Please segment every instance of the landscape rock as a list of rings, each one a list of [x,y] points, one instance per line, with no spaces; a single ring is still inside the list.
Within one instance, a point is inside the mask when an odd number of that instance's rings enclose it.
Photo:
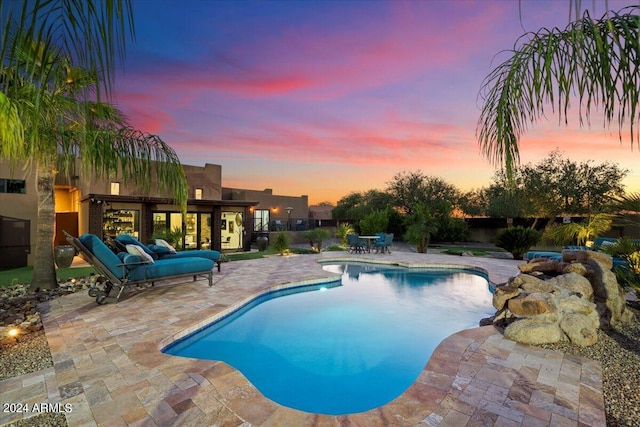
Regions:
[[[561,269],[561,272],[565,274],[570,273],[574,273],[578,274],[582,276],[586,276],[588,271],[585,266],[581,263],[573,262],[575,263],[563,263],[563,265]]]
[[[572,343],[581,346],[587,346],[595,344],[598,339],[597,332],[598,326],[589,315],[577,313],[566,313],[560,322],[560,327]]]
[[[598,327],[603,329],[630,323],[633,319],[633,312],[627,308],[625,295],[622,288],[617,282],[615,274],[611,271],[612,263],[610,256],[586,250],[565,250],[563,254],[563,262],[538,258],[518,267],[522,273],[509,279],[507,283],[496,288],[493,301],[494,307],[499,311],[491,319],[496,327],[504,327],[504,337],[526,344],[549,344],[567,340],[579,346],[590,346],[598,341]]]
[[[522,317],[531,317],[544,314],[556,312],[557,310],[551,299],[548,295],[541,293],[532,293],[534,294],[521,295],[508,301],[508,308],[515,316]]]
[[[563,261],[568,262],[588,263],[589,260],[595,260],[602,264],[606,269],[610,270],[613,266],[613,260],[611,256],[605,253],[595,251],[587,250],[568,250],[566,249],[562,251]]]
[[[555,287],[566,291],[571,294],[573,293],[578,294],[590,301],[593,301],[593,287],[587,278],[574,272],[565,274],[549,279],[547,282]]]
[[[495,287],[493,295],[493,305],[497,310],[501,310],[504,308],[506,301],[519,295],[520,291],[517,286],[505,285]]]
[[[533,319],[518,319],[506,327],[503,335],[507,338],[520,343],[536,345],[559,342],[565,339],[565,334],[557,323],[551,322],[540,322]]]
[[[555,272],[558,270],[559,262],[555,260],[551,260],[546,258],[534,258],[529,262],[525,264],[518,265],[519,270],[523,273],[542,272],[542,273]]]
[[[618,283],[615,274],[597,259],[591,258],[586,261],[587,265],[593,272],[590,276],[589,279],[594,291],[594,300],[597,304],[601,319],[600,324],[600,328],[607,329],[620,324],[626,324],[630,322],[633,315],[627,308],[624,292]]]

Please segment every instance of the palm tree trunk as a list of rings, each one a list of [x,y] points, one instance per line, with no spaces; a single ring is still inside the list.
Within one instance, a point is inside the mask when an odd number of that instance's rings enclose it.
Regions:
[[[38,289],[53,289],[57,287],[57,283],[54,264],[53,246],[55,230],[55,207],[54,190],[55,182],[54,161],[50,159],[38,161],[36,170],[38,209],[34,266],[31,287],[32,290]]]

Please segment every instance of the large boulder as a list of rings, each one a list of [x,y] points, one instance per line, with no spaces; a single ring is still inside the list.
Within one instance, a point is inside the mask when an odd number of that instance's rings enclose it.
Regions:
[[[564,263],[563,262],[561,271],[563,274],[572,273],[576,273],[582,276],[586,276],[588,272],[588,271],[584,265],[580,263],[575,262],[573,263]]]
[[[581,346],[589,346],[595,344],[598,340],[597,330],[598,326],[589,315],[577,313],[566,313],[562,318],[560,322],[560,327],[572,343]]]
[[[517,286],[507,285],[502,285],[496,287],[493,294],[493,305],[497,310],[501,310],[504,308],[506,301],[519,295],[520,291]]]
[[[570,294],[577,294],[585,298],[590,301],[593,301],[593,295],[594,291],[590,282],[586,277],[573,272],[561,275],[550,279],[545,282],[556,287],[563,291],[565,291]]]
[[[613,260],[611,256],[605,253],[588,250],[569,250],[565,249],[562,252],[563,261],[568,262],[577,262],[585,264],[590,260],[595,260],[602,264],[605,268],[610,270],[613,266]]]
[[[507,304],[509,311],[514,315],[520,317],[531,317],[556,312],[557,310],[549,295],[541,293],[532,293],[534,294],[521,295],[515,298],[510,299]]]
[[[596,304],[589,301],[576,295],[565,295],[555,299],[555,304],[558,309],[563,312],[586,314],[592,316],[596,325],[599,323],[597,313]]]
[[[518,319],[506,327],[503,335],[507,338],[520,343],[536,345],[550,343],[554,343],[565,340],[565,334],[557,323],[553,322],[540,322],[533,319]]]
[[[518,265],[519,270],[523,273],[541,272],[543,273],[556,272],[558,269],[559,263],[558,261],[545,258],[535,258],[525,264]]]
[[[552,293],[556,291],[556,288],[551,284],[546,281],[530,275],[528,274],[521,274],[509,280],[510,284],[519,288],[528,293],[541,292],[547,292]]]
[[[618,283],[615,274],[606,266],[609,264],[602,264],[598,259],[590,259],[585,262],[587,268],[592,270],[589,279],[594,291],[594,300],[597,304],[600,315],[600,327],[607,330],[613,326],[627,324],[633,319],[633,313],[627,309],[625,296],[622,288]]]

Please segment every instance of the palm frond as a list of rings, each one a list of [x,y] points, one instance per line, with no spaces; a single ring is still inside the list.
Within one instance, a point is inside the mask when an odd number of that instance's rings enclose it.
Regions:
[[[623,129],[628,126],[631,145],[640,140],[637,124],[640,120],[639,102],[640,98],[640,6],[631,6],[618,12],[609,12],[596,22],[585,11],[583,18],[568,25],[564,30],[543,28],[537,32],[523,35],[515,44],[510,58],[496,67],[483,81],[479,97],[484,101],[476,132],[482,154],[493,163],[504,166],[509,177],[519,160],[518,140],[529,126],[545,115],[548,106],[557,115],[560,123],[568,124],[568,112],[574,97],[578,97],[578,114],[580,126],[590,125],[593,112],[602,110],[605,128],[614,122],[619,130],[619,139],[623,140]]]
[[[636,213],[640,213],[640,193],[636,192],[635,193],[631,193],[618,197],[613,197],[613,208],[619,212],[624,211]]]
[[[102,88],[109,92],[113,81],[114,71],[117,61],[123,61],[127,37],[133,39],[135,35],[131,0],[109,0],[100,2],[84,0],[35,0],[31,2],[4,2],[0,7],[0,16],[4,17],[3,28],[3,36],[0,46],[0,52],[5,66],[14,66],[18,58],[16,56],[22,37],[31,40],[40,47],[43,57],[56,56],[61,52],[70,55],[74,64],[84,69],[95,71],[101,75]],[[32,81],[43,81],[43,68],[33,66],[29,73]],[[8,5],[2,10],[4,4]]]

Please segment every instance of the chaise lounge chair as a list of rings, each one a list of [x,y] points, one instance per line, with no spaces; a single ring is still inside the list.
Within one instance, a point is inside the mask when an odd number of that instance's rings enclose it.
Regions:
[[[143,254],[135,255],[123,252],[117,255],[103,242],[94,234],[85,234],[77,238],[65,232],[66,239],[83,257],[89,263],[102,275],[106,278],[104,287],[92,287],[89,291],[89,296],[95,297],[98,304],[103,304],[107,302],[117,302],[126,288],[131,285],[148,284],[160,280],[188,276],[193,276],[194,282],[198,275],[207,275],[209,287],[213,285],[212,278],[212,271],[214,267],[214,261],[201,257],[183,257],[154,260],[147,258]],[[117,291],[116,295],[112,297],[112,291]]]
[[[130,235],[122,234],[115,237],[114,242],[120,251],[127,252],[126,245],[136,245],[140,247],[155,260],[160,260],[190,257],[197,257],[209,259],[215,263],[219,273],[221,270],[221,256],[220,252],[213,250],[192,250],[176,252],[171,252],[165,247],[157,245],[145,245]]]

